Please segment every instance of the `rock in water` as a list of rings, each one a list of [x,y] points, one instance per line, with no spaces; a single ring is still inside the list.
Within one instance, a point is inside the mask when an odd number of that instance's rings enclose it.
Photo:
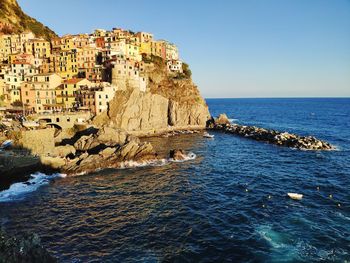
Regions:
[[[332,150],[336,148],[329,143],[319,140],[312,136],[300,136],[295,134],[291,134],[287,132],[281,132],[274,130],[270,130],[253,126],[246,126],[235,124],[226,123],[228,120],[226,115],[222,114],[217,119],[213,120],[212,119],[207,122],[207,128],[211,129],[220,130],[229,133],[241,136],[259,141],[262,141],[277,145],[282,146],[304,150]]]
[[[215,118],[215,123],[218,124],[224,125],[229,124],[230,124],[230,122],[226,114],[220,114],[218,118],[216,120]]]
[[[170,155],[169,157],[174,160],[178,161],[185,160],[187,155],[185,151],[181,149],[175,149],[170,151]]]

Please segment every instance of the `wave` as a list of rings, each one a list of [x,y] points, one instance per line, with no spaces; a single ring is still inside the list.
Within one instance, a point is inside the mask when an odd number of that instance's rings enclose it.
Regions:
[[[232,123],[236,121],[238,121],[238,119],[230,118],[227,120]]]
[[[192,152],[189,152],[184,158],[183,160],[174,160],[173,158],[152,160],[140,161],[125,161],[120,164],[120,169],[133,168],[143,167],[154,166],[164,166],[169,164],[173,162],[174,163],[179,163],[188,161],[196,159],[196,154]]]
[[[189,152],[184,158],[183,160],[175,160],[172,158],[169,159],[170,162],[174,162],[179,163],[187,161],[196,159],[196,157],[197,157],[195,153],[191,152]]]
[[[31,174],[30,178],[28,181],[24,182],[15,183],[11,185],[9,189],[0,192],[0,202],[9,202],[13,201],[22,200],[28,194],[35,191],[41,187],[41,186],[49,184],[50,180],[57,178],[62,178],[66,177],[66,174],[61,174],[57,173],[52,175],[47,175],[43,173],[37,172],[38,173]]]

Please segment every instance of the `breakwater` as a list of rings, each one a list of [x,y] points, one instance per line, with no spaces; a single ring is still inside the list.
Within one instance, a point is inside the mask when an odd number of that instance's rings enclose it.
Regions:
[[[267,129],[254,126],[248,126],[236,124],[231,124],[224,113],[217,118],[218,119],[213,120],[208,123],[208,128],[248,138],[280,146],[288,147],[303,150],[333,150],[336,148],[329,143],[325,141],[320,140],[312,136],[302,136],[285,132],[283,132],[271,129]]]

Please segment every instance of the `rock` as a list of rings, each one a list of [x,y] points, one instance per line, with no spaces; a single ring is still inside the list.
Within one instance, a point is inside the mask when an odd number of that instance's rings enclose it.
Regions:
[[[57,259],[50,255],[48,251],[44,248],[40,239],[38,235],[32,234],[27,233],[22,236],[10,237],[0,229],[0,262],[6,262],[10,263],[21,262],[31,262],[52,263],[57,262]]]
[[[122,146],[118,154],[122,160],[129,160],[133,158],[136,154],[137,151],[139,147],[138,143],[134,141],[131,141]]]
[[[222,114],[216,119],[214,123],[212,121],[208,121],[208,128],[220,130],[259,141],[263,141],[277,145],[299,149],[314,150],[327,150],[334,149],[334,147],[328,143],[317,139],[311,136],[306,137],[288,133],[289,132],[280,132],[273,130],[269,130],[253,126],[246,126],[235,124],[227,124],[228,120],[226,115]]]
[[[223,125],[230,124],[230,120],[229,122],[228,118],[226,114],[220,114],[218,118],[216,120],[215,118],[215,123],[218,124]]]
[[[48,166],[54,169],[59,169],[64,167],[66,163],[66,160],[64,158],[58,157],[54,157],[48,156],[42,155],[44,156],[40,156],[40,160],[43,165]]]
[[[115,153],[116,149],[117,148],[113,148],[109,147],[107,148],[106,148],[103,150],[99,152],[99,156],[100,155],[104,158],[108,158],[110,157]]]
[[[119,129],[116,129],[111,127],[103,126],[97,133],[97,140],[102,143],[109,146],[118,144],[121,145],[125,143],[128,135],[126,132]]]
[[[71,145],[66,145],[62,146],[56,146],[53,151],[53,155],[60,157],[66,157],[71,154],[74,155],[75,155],[76,151],[75,147]]]
[[[77,150],[82,151],[86,151],[91,149],[99,145],[100,143],[95,139],[93,134],[91,134],[87,136],[82,136],[79,140],[74,143],[74,148]]]
[[[114,98],[110,102],[108,111],[98,116],[93,120],[93,124],[99,127],[106,125],[115,128],[124,130],[138,135],[160,133],[170,130],[189,128],[191,127],[204,129],[210,116],[208,108],[204,100],[190,78],[184,79],[177,79],[171,78],[167,72],[166,66],[162,64],[156,65],[151,64],[145,66],[145,73],[148,77],[148,84],[146,92],[141,92],[139,89],[125,88],[116,91]],[[124,82],[120,86],[125,86]],[[119,83],[113,83],[119,86]]]
[[[138,160],[139,159],[148,159],[148,157],[155,157],[155,155],[156,155],[153,147],[151,143],[146,142],[146,143],[141,144],[135,154],[134,158]]]
[[[175,149],[170,151],[170,155],[169,157],[175,160],[184,160],[186,157],[187,156],[185,151],[180,149]]]

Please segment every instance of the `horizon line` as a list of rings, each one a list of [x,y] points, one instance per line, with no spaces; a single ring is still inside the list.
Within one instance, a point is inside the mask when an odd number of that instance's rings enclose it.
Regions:
[[[293,97],[205,97],[205,99],[323,99],[350,99],[350,96],[318,96],[320,97],[315,96],[311,96],[299,97],[295,96]]]

